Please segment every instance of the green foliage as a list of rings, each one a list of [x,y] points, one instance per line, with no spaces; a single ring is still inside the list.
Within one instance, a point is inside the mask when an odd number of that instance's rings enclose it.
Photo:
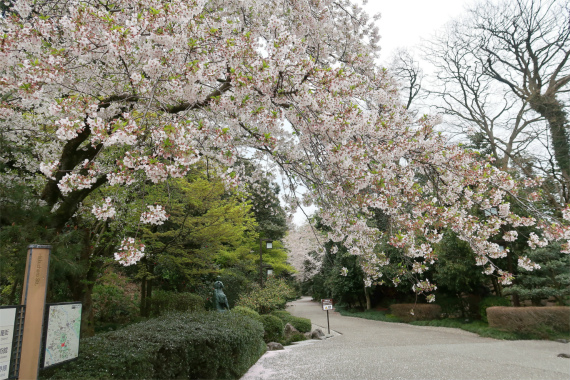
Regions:
[[[463,303],[462,299],[455,295],[448,295],[444,293],[442,294],[436,294],[436,298],[435,300],[436,304],[440,305],[443,316],[449,317],[463,315]]]
[[[475,255],[467,242],[460,240],[454,232],[447,231],[440,242],[435,248],[438,258],[437,262],[434,267],[435,271],[433,275],[433,279],[440,289],[441,292],[445,290],[452,295],[456,295],[462,293],[481,293],[482,284],[486,281],[485,277],[482,273],[481,267],[475,265]]]
[[[506,331],[491,327],[487,323],[480,321],[474,321],[466,322],[462,319],[442,319],[444,320],[420,321],[409,322],[413,325],[459,328],[463,330],[471,332],[483,337],[488,337],[496,339],[511,340],[549,339],[553,340],[556,339],[570,339],[570,334],[566,333],[547,331],[544,329],[539,329],[531,333],[518,333]]]
[[[292,315],[288,312],[284,310],[274,310],[271,314],[281,319],[284,325],[290,323],[294,327],[301,333],[310,332],[312,327],[311,320],[306,318],[298,317]]]
[[[228,193],[221,181],[207,176],[199,167],[186,177],[151,186],[147,198],[161,204],[168,204],[169,219],[161,226],[145,226],[143,237],[153,276],[163,289],[181,291],[195,288],[206,277],[220,274],[220,268],[238,265],[244,256],[248,255],[255,242],[255,231],[256,223],[250,210],[251,206],[241,201],[236,194]]]
[[[179,293],[160,290],[153,292],[151,303],[151,313],[153,317],[159,316],[171,311],[190,312],[197,312],[205,310],[205,303],[203,298],[196,294],[184,292],[185,293]]]
[[[102,334],[81,341],[79,359],[68,364],[42,371],[41,379],[166,379],[239,379],[257,360],[264,353],[263,330],[261,323],[235,313],[213,313],[175,313],[159,318],[131,325],[121,330]]]
[[[298,331],[302,333],[309,332],[311,331],[312,325],[311,320],[307,318],[292,316],[289,321],[288,323],[291,323]]]
[[[251,290],[253,282],[242,272],[236,269],[223,269],[219,277],[224,285],[223,290],[227,297],[230,308],[233,308],[239,298],[240,294],[243,294]]]
[[[484,322],[488,322],[487,315],[487,311],[486,313],[487,308],[494,306],[510,306],[510,301],[506,298],[504,297],[493,296],[489,297],[485,297],[480,303],[480,310],[481,320]]]
[[[265,342],[276,342],[280,341],[283,337],[284,324],[283,324],[282,320],[277,317],[273,315],[260,315],[262,324],[263,322],[264,332],[264,338]]]
[[[342,316],[346,316],[355,317],[366,319],[373,320],[388,322],[397,322],[395,323],[402,322],[397,317],[384,311],[368,310],[360,312],[349,311],[341,307],[337,307],[336,309]]]
[[[528,249],[524,250],[525,255],[534,262],[539,264],[541,267],[530,272],[523,270],[519,270],[516,280],[512,286],[504,290],[504,295],[517,295],[522,300],[531,300],[534,305],[540,306],[540,300],[554,297],[559,305],[570,305],[570,255],[561,252],[560,243],[553,242],[552,245],[544,248],[538,248],[534,250]]]
[[[288,301],[296,298],[295,289],[288,285],[284,279],[271,278],[264,284],[266,285],[262,288],[256,285],[253,290],[247,294],[241,296],[236,305],[250,308],[256,311],[260,314],[267,314],[277,309],[283,309]]]
[[[95,321],[101,323],[128,323],[138,316],[138,287],[127,278],[111,269],[107,269],[103,275],[96,282],[93,288],[92,300],[95,317]]]
[[[325,243],[326,252],[320,272],[312,278],[311,294],[314,299],[333,298],[338,305],[344,305],[351,307],[356,304],[362,304],[364,297],[364,276],[357,256],[349,255],[341,244],[329,242]],[[344,267],[348,269],[348,273],[345,277],[340,270]],[[332,254],[331,251],[335,245],[338,249],[338,253]]]
[[[304,334],[297,334],[297,333],[292,335],[284,340],[283,341],[283,345],[289,345],[295,342],[307,340],[307,339]]]
[[[235,306],[231,311],[231,312],[243,315],[251,318],[258,321],[262,321],[260,315],[256,311],[244,306]]]

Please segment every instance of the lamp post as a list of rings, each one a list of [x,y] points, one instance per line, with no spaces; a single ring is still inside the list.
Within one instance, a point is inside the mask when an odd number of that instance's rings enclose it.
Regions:
[[[260,247],[260,261],[259,266],[260,284],[261,288],[263,285],[263,274],[262,249],[262,242],[265,241],[266,243],[266,248],[271,250],[272,246],[272,239],[265,239],[261,238],[259,239]]]

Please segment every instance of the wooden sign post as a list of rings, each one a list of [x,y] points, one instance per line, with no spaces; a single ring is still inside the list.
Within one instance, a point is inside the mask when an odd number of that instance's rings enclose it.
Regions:
[[[51,246],[47,245],[30,245],[29,247],[21,304],[26,306],[26,316],[24,322],[24,334],[21,347],[21,355],[19,371],[19,380],[36,380],[39,372],[39,364],[42,336],[46,295],[48,280],[49,261],[50,261]]]

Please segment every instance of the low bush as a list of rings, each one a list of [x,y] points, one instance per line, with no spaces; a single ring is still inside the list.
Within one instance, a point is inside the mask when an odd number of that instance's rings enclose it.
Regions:
[[[273,315],[261,315],[260,317],[263,324],[264,330],[264,338],[265,342],[279,342],[283,337],[284,324],[283,324],[282,320],[277,317]]]
[[[196,294],[187,292],[180,293],[167,291],[158,290],[153,292],[151,300],[151,316],[157,317],[171,311],[192,312],[205,311],[205,303],[203,298]]]
[[[139,310],[138,286],[130,281],[127,277],[108,268],[102,276],[98,278],[93,288],[93,295],[92,293],[93,302],[94,318],[98,325],[103,324],[122,324],[131,322],[138,316]]]
[[[295,290],[283,280],[274,278],[269,278],[263,288],[256,285],[252,291],[240,297],[236,304],[238,306],[244,306],[252,309],[256,311],[260,314],[267,314],[278,309],[284,309],[287,302],[288,301],[296,298]]]
[[[543,332],[546,336],[551,331],[566,332],[570,332],[570,307],[559,306],[545,307],[510,307],[496,306],[487,308],[487,315],[489,326],[512,332],[523,333],[538,333]]]
[[[493,296],[492,297],[488,297],[484,298],[483,299],[480,303],[480,310],[481,320],[484,322],[488,322],[487,315],[487,308],[495,306],[510,306],[510,302],[507,298],[503,297]]]
[[[441,315],[441,306],[434,304],[394,304],[390,306],[391,314],[392,314],[399,319],[404,322],[408,322],[422,320],[428,320],[439,319]]]
[[[303,333],[310,332],[312,328],[312,324],[310,319],[300,317],[292,316],[289,322],[287,322],[292,324],[299,332]]]
[[[236,313],[249,317],[253,319],[261,322],[261,316],[256,311],[244,306],[237,306],[230,310],[234,313]]]
[[[436,294],[436,304],[440,305],[443,314],[447,317],[459,317],[463,315],[463,308],[462,299],[458,297],[444,294]]]
[[[239,379],[258,359],[265,351],[265,344],[263,340],[263,329],[261,323],[235,313],[172,313],[162,317],[131,325],[117,331],[102,334],[82,340],[78,360],[61,366],[43,370],[41,374],[42,379],[203,379]]]
[[[290,323],[294,327],[301,333],[310,332],[312,328],[311,320],[306,318],[298,317],[292,315],[288,312],[284,310],[275,310],[271,314],[276,316],[281,319],[284,325]]]

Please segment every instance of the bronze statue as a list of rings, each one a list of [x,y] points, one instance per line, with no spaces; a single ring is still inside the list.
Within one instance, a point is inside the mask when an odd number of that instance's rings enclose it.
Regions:
[[[224,287],[223,283],[220,281],[220,277],[219,276],[217,280],[214,284],[214,303],[216,310],[220,312],[224,312],[227,310],[229,310],[229,306],[227,298],[223,291],[223,287]]]

